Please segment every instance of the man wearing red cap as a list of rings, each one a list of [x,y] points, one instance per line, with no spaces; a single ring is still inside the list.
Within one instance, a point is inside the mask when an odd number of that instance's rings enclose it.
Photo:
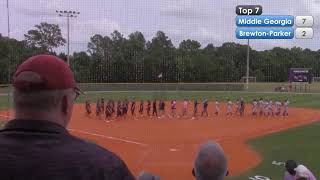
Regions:
[[[15,119],[8,122],[4,129],[0,131],[0,168],[2,173],[0,173],[0,179],[12,179],[49,180],[53,179],[66,180],[79,180],[83,179],[98,180],[132,180],[134,178],[124,162],[121,159],[111,152],[91,143],[88,143],[69,134],[66,128],[70,121],[74,102],[80,91],[76,84],[72,73],[68,65],[63,61],[55,56],[45,55],[39,55],[30,58],[20,65],[14,75],[13,80],[13,98]]]

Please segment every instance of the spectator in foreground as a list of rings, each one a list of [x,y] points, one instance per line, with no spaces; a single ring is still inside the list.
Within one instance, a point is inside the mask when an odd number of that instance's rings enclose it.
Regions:
[[[298,165],[296,169],[295,167],[296,175],[296,179],[299,180],[316,180],[315,176],[314,176],[310,170],[303,165]]]
[[[200,149],[197,155],[195,160],[193,174],[197,180],[223,180],[228,173],[227,168],[227,160],[223,150],[220,145],[214,142],[209,142],[206,144],[201,145]]]
[[[316,180],[316,179],[312,172],[303,165],[297,165],[297,163],[293,160],[287,160],[285,164],[286,171],[285,173],[284,180]]]
[[[98,146],[79,139],[69,134],[66,128],[70,121],[74,102],[80,91],[77,87],[72,73],[68,65],[60,59],[54,56],[44,55],[39,55],[30,58],[20,65],[14,75],[13,80],[13,98],[15,119],[8,122],[2,131],[0,131],[0,167],[1,171],[0,175],[0,179],[53,180],[82,180],[86,179],[95,180],[133,180],[134,178],[124,162],[114,154]]]
[[[295,168],[297,167],[297,163],[293,160],[288,160],[285,162],[285,166],[286,172],[285,170],[284,180],[294,180],[295,178],[295,173],[296,175]]]

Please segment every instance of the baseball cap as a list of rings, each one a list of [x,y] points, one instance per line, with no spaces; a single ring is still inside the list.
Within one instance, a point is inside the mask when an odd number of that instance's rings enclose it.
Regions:
[[[295,173],[295,168],[297,168],[297,163],[293,160],[287,160],[285,164],[285,167],[288,172],[292,175],[295,175],[296,171]]]
[[[55,56],[49,55],[37,55],[32,57],[31,57],[22,63],[17,69],[13,77],[13,86],[17,89],[21,91],[26,91],[49,90],[62,90],[72,88],[78,93],[81,92],[77,85],[75,81],[74,76],[70,68],[67,63],[66,63],[61,59]]]

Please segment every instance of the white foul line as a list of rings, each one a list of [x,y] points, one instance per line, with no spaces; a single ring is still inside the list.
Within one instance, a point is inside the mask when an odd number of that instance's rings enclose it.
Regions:
[[[149,145],[142,143],[134,141],[127,140],[123,139],[110,136],[107,136],[99,134],[89,132],[85,131],[78,130],[72,129],[67,129],[70,131],[76,132],[89,135],[95,136],[103,138],[110,139],[114,140],[128,143],[133,144],[134,144],[146,147],[147,146]]]
[[[94,136],[103,138],[108,139],[124,142],[132,144],[134,144],[146,147],[147,146],[149,145],[142,143],[134,141],[127,140],[123,139],[110,136],[107,136],[99,134],[89,132],[85,131],[77,130],[68,128],[70,129],[67,130],[80,133]],[[1,115],[0,113],[0,117],[10,118],[10,116],[5,115]]]

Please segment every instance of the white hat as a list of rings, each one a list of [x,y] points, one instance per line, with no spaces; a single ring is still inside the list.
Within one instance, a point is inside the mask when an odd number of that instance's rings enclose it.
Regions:
[[[296,177],[299,178],[309,178],[308,172],[310,171],[303,165],[299,165],[294,169],[296,172]]]

